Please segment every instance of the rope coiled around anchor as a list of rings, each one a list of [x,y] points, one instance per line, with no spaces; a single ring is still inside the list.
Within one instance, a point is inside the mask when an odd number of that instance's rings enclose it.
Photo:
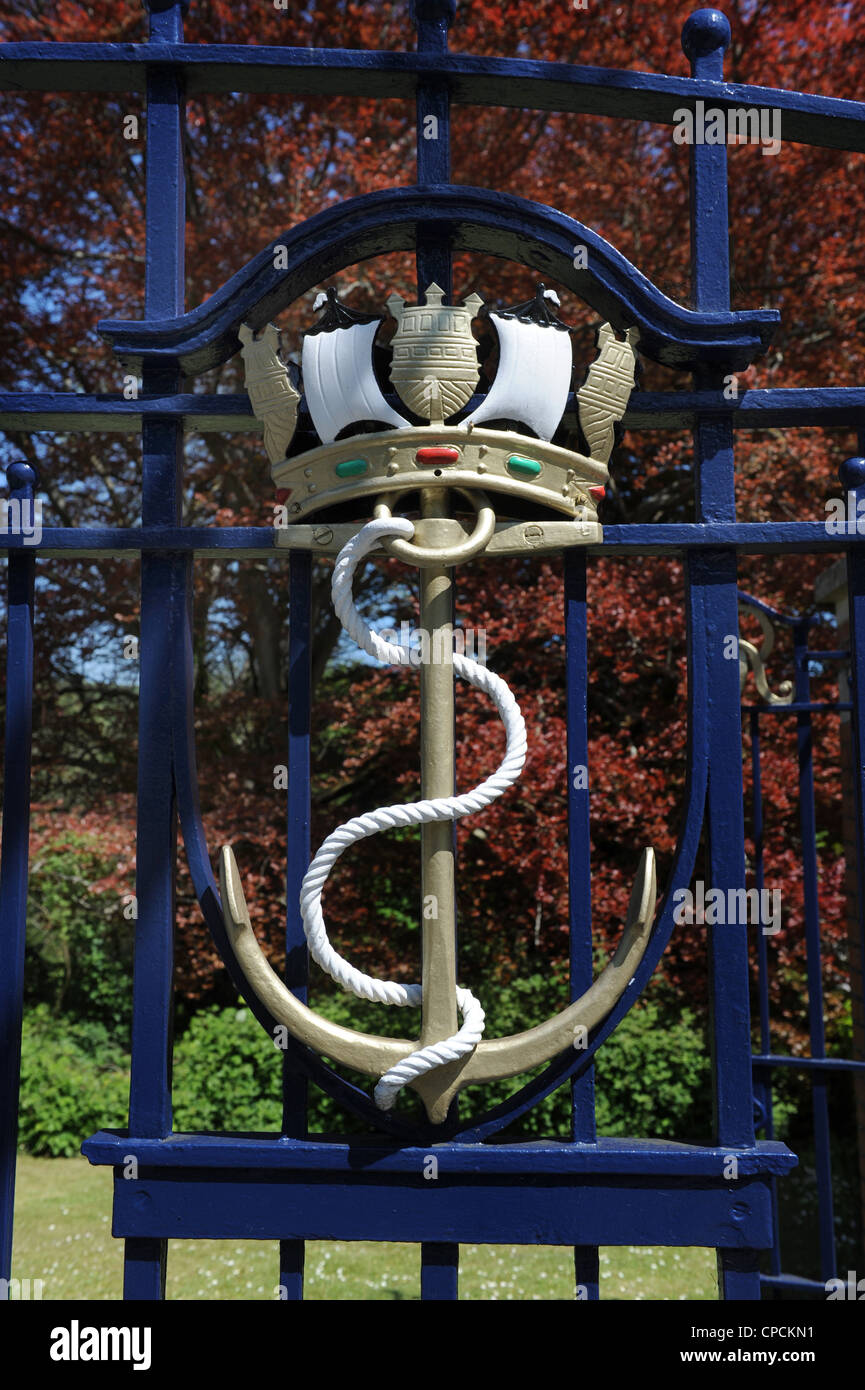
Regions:
[[[525,763],[527,747],[525,724],[516,700],[505,681],[466,655],[453,653],[454,672],[493,699],[506,731],[506,753],[496,772],[468,793],[385,807],[348,820],[327,837],[315,855],[301,885],[300,906],[308,947],[313,958],[341,987],[359,997],[389,1005],[418,1007],[422,1002],[422,985],[375,979],[356,968],[335,950],[328,938],[321,905],[323,889],[335,862],[349,846],[384,829],[462,818],[489,805],[517,780]],[[335,564],[331,586],[334,609],[345,631],[361,649],[385,664],[413,665],[410,649],[388,642],[368,627],[353,603],[352,580],[359,563],[387,536],[408,538],[414,534],[414,524],[405,518],[393,517],[369,522],[341,549]],[[456,999],[463,1023],[456,1034],[440,1042],[419,1049],[385,1073],[375,1088],[374,1099],[379,1109],[391,1110],[400,1089],[428,1071],[468,1055],[482,1038],[485,1015],[480,1003],[469,990],[457,987]]]

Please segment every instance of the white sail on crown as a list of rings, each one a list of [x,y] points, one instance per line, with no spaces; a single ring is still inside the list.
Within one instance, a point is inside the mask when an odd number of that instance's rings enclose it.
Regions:
[[[514,419],[530,427],[539,438],[550,441],[564,414],[571,382],[572,356],[569,333],[553,327],[500,316],[492,312],[489,317],[494,319],[500,345],[500,360],[493,385],[480,406],[463,421],[463,425],[494,419]]]
[[[308,335],[303,339],[302,366],[305,399],[316,430],[323,444],[332,444],[342,428],[362,420],[378,421],[383,424],[406,428],[409,422],[394,411],[387,403],[374,376],[372,364],[372,344],[380,322],[375,321]]]

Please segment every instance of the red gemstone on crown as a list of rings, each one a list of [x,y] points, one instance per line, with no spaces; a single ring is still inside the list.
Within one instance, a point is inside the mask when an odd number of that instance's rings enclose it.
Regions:
[[[426,446],[418,449],[415,456],[417,462],[423,465],[448,465],[458,462],[461,453],[456,447],[440,446]]]
[[[606,490],[604,486],[593,486],[588,489],[590,495],[599,501],[605,497]]]
[[[284,504],[291,495],[293,489],[287,489],[283,488],[276,491],[275,495],[277,503],[281,505]]]

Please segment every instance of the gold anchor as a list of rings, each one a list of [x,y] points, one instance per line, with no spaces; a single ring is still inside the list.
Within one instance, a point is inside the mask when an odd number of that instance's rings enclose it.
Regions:
[[[372,477],[393,478],[400,491],[418,491],[421,516],[417,524],[403,523],[415,540],[387,539],[384,547],[420,569],[420,625],[441,658],[420,664],[421,802],[455,801],[454,678],[452,613],[453,565],[484,551],[495,533],[496,517],[481,483],[513,496],[514,456],[523,466],[519,494],[526,496],[524,480],[541,474],[550,463],[552,450],[566,456],[569,479],[552,504],[576,518],[572,544],[597,538],[598,525],[585,526],[590,484],[605,476],[615,421],[622,416],[634,375],[633,333],[620,342],[604,324],[600,356],[589,375],[586,408],[600,460],[558,449],[540,438],[494,427],[475,432],[472,416],[460,426],[445,425],[443,416],[466,406],[477,378],[468,350],[470,320],[482,302],[474,295],[461,307],[442,305],[442,291],[431,285],[426,305],[406,307],[393,295],[387,304],[409,329],[408,351],[394,358],[393,380],[403,398],[433,423],[420,429],[401,419],[384,400],[370,370],[367,380],[360,375],[358,349],[370,352],[378,321],[352,314],[329,293],[327,313],[303,345],[307,401],[324,447],[290,460],[273,460],[273,477],[281,483],[301,465],[307,478],[314,455],[313,475],[341,494],[370,495],[360,465],[370,466],[370,455],[388,463]],[[296,1039],[336,1062],[380,1080],[425,1049],[435,1050],[458,1034],[457,989],[453,815],[421,823],[421,900],[437,904],[435,916],[422,915],[421,1028],[418,1041],[364,1034],[323,1018],[294,997],[269,965],[253,932],[233,851],[224,846],[220,860],[220,888],[227,931],[248,989]],[[404,1082],[420,1094],[431,1123],[443,1124],[455,1093],[467,1085],[500,1080],[534,1068],[583,1041],[612,1010],[636,972],[649,941],[657,894],[654,851],[648,847],[642,854],[620,943],[604,970],[580,998],[544,1023],[510,1036],[476,1041],[456,1060],[440,1063]],[[493,317],[503,348],[521,346],[520,324],[530,331],[530,349],[552,365],[544,380],[570,384],[570,344],[566,327],[553,317],[541,286],[535,300]],[[395,425],[379,435],[356,435],[334,442],[341,429],[332,402],[319,403],[309,383],[324,380],[323,365],[332,368],[334,398],[339,400],[339,365],[351,358],[351,410],[380,411],[362,416]],[[478,460],[496,450],[505,467],[491,478],[489,464],[471,473],[446,461],[450,450],[464,466],[466,440],[477,434],[494,440]],[[454,486],[468,496],[478,516],[471,536],[449,514],[449,491]],[[505,419],[550,420],[549,402],[518,398],[508,400]],[[505,379],[484,418],[499,412],[509,381],[526,381],[503,363]],[[387,526],[396,487],[375,504],[375,517]],[[526,550],[545,542],[539,527],[525,527]],[[432,454],[441,467],[432,469],[424,454]]]

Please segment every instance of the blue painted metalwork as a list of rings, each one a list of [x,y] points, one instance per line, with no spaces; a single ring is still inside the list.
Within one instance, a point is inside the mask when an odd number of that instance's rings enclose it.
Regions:
[[[778,311],[720,312],[709,304],[707,311],[685,308],[666,297],[618,251],[584,224],[558,211],[509,194],[461,185],[423,184],[416,187],[382,190],[338,203],[277,237],[201,306],[168,322],[102,321],[98,326],[122,361],[137,368],[144,360],[181,366],[186,374],[200,373],[227,360],[239,350],[238,327],[243,322],[259,329],[298,297],[351,262],[387,252],[415,249],[430,226],[456,250],[472,250],[510,259],[549,275],[576,293],[617,328],[640,327],[640,351],[669,366],[692,367],[709,362],[728,372],[747,367],[768,344],[779,321]],[[586,268],[575,267],[575,247],[587,247]],[[702,146],[698,151],[715,153],[718,147]]]
[[[300,886],[310,859],[310,742],[312,648],[310,631],[312,555],[294,552],[289,561],[290,591],[288,700],[289,704],[286,893],[286,985],[305,1003],[307,996],[308,955],[299,905]],[[282,1133],[288,1137],[305,1139],[307,1132],[307,1078],[290,1054],[283,1058],[283,1106]],[[280,1242],[280,1286],[284,1300],[297,1302],[303,1298],[304,1242],[284,1240]]]
[[[796,1064],[813,1076],[821,1185],[830,1181],[824,1083],[842,1063],[822,1055],[816,861],[806,858],[806,910],[813,1058],[780,1058],[770,1054],[765,938],[759,938],[761,1054],[751,1059],[747,928],[709,932],[717,1123],[711,1145],[596,1138],[592,1059],[648,982],[674,930],[674,891],[690,885],[705,828],[709,881],[719,888],[745,887],[738,666],[724,656],[724,638],[737,632],[737,554],[849,551],[852,663],[865,672],[865,563],[857,535],[828,535],[822,516],[785,524],[736,521],[734,431],[772,426],[862,424],[865,390],[816,388],[724,394],[724,375],[748,365],[770,340],[779,316],[772,309],[730,312],[725,147],[697,146],[691,152],[693,309],[673,303],[592,229],[556,210],[508,195],[450,184],[450,107],[453,101],[592,113],[668,124],[682,105],[768,106],[781,111],[784,139],[853,150],[865,148],[865,105],[723,81],[729,25],[717,11],[699,10],[684,27],[691,78],[449,53],[456,0],[413,0],[418,51],[375,53],[183,43],[183,3],[150,0],[150,42],[137,45],[0,45],[0,88],[147,92],[147,263],[144,320],[100,325],[120,358],[143,368],[142,398],[37,393],[0,396],[0,425],[26,429],[142,432],[141,528],[46,528],[38,545],[6,535],[10,578],[6,766],[0,914],[0,1036],[6,1044],[0,1087],[5,1243],[11,1230],[14,1132],[8,1120],[16,1089],[24,917],[33,567],[54,556],[139,556],[142,576],[138,887],[132,1078],[129,1131],[98,1133],[83,1146],[91,1161],[115,1168],[115,1233],[126,1240],[125,1296],[137,1300],[163,1297],[167,1237],[249,1236],[279,1239],[281,1296],[302,1298],[305,1239],[330,1237],[418,1241],[424,1299],[456,1298],[460,1241],[546,1241],[573,1246],[579,1296],[597,1299],[599,1244],[705,1245],[718,1249],[722,1298],[760,1297],[759,1252],[771,1250],[767,1289],[795,1281],[780,1270],[775,1183],[796,1160],[772,1135],[771,1069]],[[194,558],[288,557],[290,584],[286,983],[303,998],[307,960],[296,898],[309,858],[310,553],[277,549],[271,528],[192,528],[181,525],[182,430],[248,430],[248,400],[182,393],[182,379],[230,358],[242,320],[258,327],[326,277],[372,254],[414,249],[421,291],[433,279],[449,291],[452,252],[463,248],[509,258],[557,278],[620,328],[639,326],[642,353],[695,374],[691,392],[634,393],[625,422],[631,428],[694,428],[697,512],[692,523],[606,526],[602,545],[564,556],[568,769],[588,764],[586,571],[593,555],[681,554],[688,630],[688,776],[677,846],[647,953],[618,1005],[582,1048],[570,1049],[504,1102],[471,1122],[454,1112],[438,1129],[377,1111],[366,1094],[292,1038],[285,1048],[283,1125],[278,1136],[173,1134],[170,1073],[176,822],[180,821],[193,884],[205,921],[236,985],[243,982],[226,930],[199,809],[194,728],[191,613]],[[417,100],[417,186],[375,192],[328,209],[266,246],[204,304],[187,312],[183,296],[183,125],[186,94],[253,91],[380,97],[385,73],[388,94]],[[569,779],[571,990],[578,995],[592,976],[588,794]],[[792,706],[750,710],[755,777],[755,841],[760,844],[758,715],[790,713],[798,723],[803,839],[813,849],[814,820],[810,746],[812,703],[803,660]],[[572,1085],[573,1135],[571,1143],[487,1143],[567,1080]],[[371,1125],[378,1137],[350,1142],[306,1134],[307,1079]],[[864,864],[865,678],[853,684],[860,862]],[[832,1273],[831,1209],[821,1209],[822,1273]],[[754,1138],[752,1070],[768,1138]],[[441,1180],[426,1182],[422,1167],[433,1142]],[[844,485],[865,490],[865,467],[853,462]],[[807,622],[793,626],[797,655],[807,648]],[[119,1176],[130,1154],[141,1164],[137,1181]],[[250,1000],[262,1027],[273,1036],[274,1019]],[[574,267],[575,245],[589,248],[587,269]],[[438,122],[438,141],[421,138],[429,116]],[[286,247],[287,270],[273,265],[276,244]],[[12,488],[32,484],[18,468]]]
[[[32,553],[23,552],[9,557],[8,581],[7,676],[2,819],[2,863],[0,873],[0,1089],[0,1280],[11,1278],[11,1266],[16,1158],[28,874],[32,727],[33,636],[35,560]],[[27,463],[15,463],[7,471],[11,500],[32,508],[37,475]]]
[[[760,1049],[752,1058],[759,1124],[769,1139],[774,1139],[772,1072],[781,1068],[794,1068],[811,1078],[821,1284],[810,1280],[811,1288],[825,1290],[825,1282],[836,1275],[833,1186],[827,1082],[834,1076],[865,1070],[865,1061],[825,1056],[824,997],[821,962],[820,915],[812,742],[812,718],[814,714],[838,715],[851,709],[849,701],[813,702],[810,698],[811,662],[842,662],[851,654],[845,650],[809,649],[810,629],[820,620],[818,612],[802,616],[785,614],[747,594],[740,593],[740,602],[765,614],[773,624],[791,628],[793,665],[795,674],[793,700],[784,706],[759,702],[749,705],[752,781],[752,830],[755,848],[754,885],[762,893],[765,881],[763,821],[761,717],[769,714],[796,718],[799,814],[802,844],[803,891],[808,995],[808,1030],[811,1050],[809,1057],[774,1055],[771,1050],[769,995],[769,957],[765,933],[757,933],[758,989],[760,1024]],[[776,1181],[772,1179],[776,1237],[769,1257],[770,1273],[762,1277],[763,1287],[781,1289],[798,1287],[804,1280],[782,1271],[782,1252],[778,1233]],[[849,477],[854,460],[842,467],[842,479]]]
[[[452,103],[556,111],[675,124],[675,112],[700,100],[725,110],[746,106],[770,107],[781,111],[783,139],[799,143],[856,151],[865,149],[865,114],[861,103],[775,88],[719,81],[715,78],[693,78],[521,59],[507,59],[431,50],[406,53],[219,44],[185,44],[168,40],[161,44],[9,43],[0,50],[0,90],[144,92],[148,68],[154,63],[183,72],[190,97],[205,93],[254,92],[272,94],[412,98],[424,78],[446,79]]]
[[[587,565],[585,551],[570,550],[564,557],[564,589],[565,609],[568,812],[569,937],[570,945],[569,980],[571,1001],[579,997],[593,979],[588,716],[588,640]],[[574,1142],[593,1143],[597,1140],[593,1067],[576,1072],[572,1080],[572,1135]],[[583,1245],[575,1248],[575,1283],[584,1292],[585,1301],[596,1301],[600,1295],[599,1248]],[[585,781],[579,773],[585,768]]]
[[[170,630],[165,620],[174,586],[188,582],[188,562],[182,557],[152,555],[141,557],[140,656],[135,960],[129,1131],[163,1139],[172,1129],[171,1076],[177,828],[170,721],[170,689],[164,674],[172,659]],[[157,322],[182,312],[184,301],[185,187],[183,156],[184,96],[183,75],[155,64],[147,73],[146,247],[145,312]],[[181,519],[183,458],[182,421],[155,416],[142,423],[142,526],[177,525]],[[124,1297],[132,1301],[164,1298],[167,1244],[145,1236],[127,1241],[124,1268]],[[150,38],[166,43],[176,41],[182,32],[179,7],[150,6]],[[143,392],[171,396],[182,382],[177,367],[146,363],[142,371]]]

